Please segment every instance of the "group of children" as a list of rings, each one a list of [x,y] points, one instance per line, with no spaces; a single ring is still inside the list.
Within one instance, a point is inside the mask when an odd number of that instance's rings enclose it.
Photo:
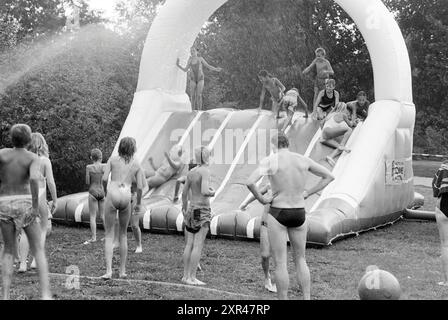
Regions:
[[[359,121],[364,121],[367,116],[370,103],[367,99],[367,94],[363,91],[359,92],[356,100],[348,103],[341,102],[341,97],[339,92],[335,90],[336,82],[330,77],[334,76],[334,72],[330,62],[325,58],[326,52],[322,47],[315,50],[316,57],[310,65],[304,69],[303,75],[314,74],[314,93],[312,117],[316,120],[320,120],[322,131],[321,143],[335,149],[325,160],[333,167],[335,164],[335,158],[343,151],[349,152],[350,150],[344,146],[353,130]],[[292,118],[300,103],[303,108],[305,113],[304,117],[308,118],[309,114],[307,105],[300,95],[297,88],[293,88],[284,93],[286,88],[278,79],[274,77],[265,70],[261,70],[258,75],[259,79],[263,85],[260,97],[259,111],[262,107],[264,102],[266,91],[270,92],[272,103],[272,111],[277,122],[280,117],[281,112],[286,112],[286,118],[280,130],[284,132],[286,128],[292,124]],[[338,140],[342,137],[341,141]]]

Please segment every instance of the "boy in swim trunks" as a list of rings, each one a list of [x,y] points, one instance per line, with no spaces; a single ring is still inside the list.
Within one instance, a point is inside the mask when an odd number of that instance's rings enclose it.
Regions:
[[[94,162],[91,164],[86,166],[86,183],[89,187],[89,194],[88,199],[90,219],[90,227],[92,235],[92,238],[83,243],[88,244],[96,241],[96,232],[97,228],[96,223],[97,212],[104,222],[104,204],[105,194],[102,183],[102,179],[104,172],[104,166],[102,163],[102,154],[101,150],[94,148],[96,149],[91,150],[90,159]]]
[[[210,186],[210,177],[209,164],[210,152],[207,147],[201,146],[195,150],[195,160],[198,165],[188,173],[184,188],[182,194],[182,211],[184,216],[186,244],[183,255],[184,267],[184,275],[181,282],[192,285],[204,285],[206,284],[196,278],[196,274],[204,242],[210,227],[211,215],[210,202],[209,198],[214,196],[215,192]]]
[[[252,173],[246,185],[258,201],[265,205],[270,205],[269,213],[267,217],[268,233],[272,254],[275,264],[275,279],[279,299],[287,299],[289,280],[287,265],[287,234],[289,237],[292,247],[298,280],[301,287],[304,299],[310,299],[310,273],[305,258],[305,250],[308,226],[305,217],[305,199],[326,187],[334,178],[329,170],[306,157],[288,150],[289,142],[287,137],[280,132],[271,138],[272,154],[261,161],[260,166]],[[273,195],[262,196],[255,183],[264,176],[268,176]],[[316,185],[308,190],[304,190],[309,172],[322,178]]]
[[[305,118],[308,118],[308,108],[306,104],[300,95],[298,90],[297,88],[293,88],[289,90],[288,90],[282,99],[280,109],[287,112],[287,120],[283,126],[284,127],[280,130],[284,132],[287,127],[291,124],[294,113],[297,110],[299,102],[303,106],[305,113]]]
[[[182,147],[178,145],[174,145],[171,149],[169,153],[165,152],[165,159],[159,168],[156,167],[151,156],[148,160],[154,172],[153,174],[146,174],[147,182],[149,191],[154,188],[156,188],[165,183],[184,168],[184,164],[181,158],[184,152]]]
[[[313,61],[303,72],[304,76],[312,71],[315,76],[314,81],[314,95],[313,104],[315,103],[319,92],[325,89],[325,81],[335,74],[333,70],[330,62],[325,58],[326,54],[325,50],[322,48],[317,48],[315,51],[316,58]]]
[[[265,278],[265,287],[268,291],[273,292],[277,292],[276,285],[272,284],[271,277],[269,269],[269,262],[271,255],[271,250],[268,236],[267,223],[267,215],[269,210],[269,206],[265,205],[263,213],[261,218],[260,233],[260,246],[261,262],[262,268],[264,272]],[[240,206],[241,211],[245,211],[248,205],[256,199],[252,196]],[[270,192],[270,188],[269,183],[260,189],[260,194],[264,195]],[[266,196],[270,196],[269,194]]]
[[[12,127],[10,131],[13,149],[5,148],[0,150],[0,225],[2,232],[4,244],[4,249],[2,259],[3,293],[4,299],[10,299],[10,289],[13,270],[13,257],[16,252],[17,240],[17,235],[23,228],[28,238],[32,253],[36,260],[39,274],[42,295],[42,299],[51,299],[47,262],[41,238],[41,228],[36,219],[39,215],[39,182],[41,178],[39,157],[35,154],[24,149],[31,141],[31,128],[24,124],[17,124]]]
[[[314,117],[318,120],[322,120],[326,118],[326,117],[333,109],[339,103],[340,97],[339,92],[335,90],[335,84],[336,84],[334,79],[326,79],[325,90],[320,91],[316,99],[315,103],[313,107],[313,113]]]
[[[265,70],[261,70],[258,75],[258,77],[263,86],[262,91],[260,97],[260,101],[258,110],[261,111],[264,102],[264,98],[267,90],[270,93],[272,102],[272,110],[273,116],[276,120],[279,118],[280,104],[284,93],[285,87],[278,79],[274,77]]]
[[[106,192],[104,225],[105,227],[105,245],[106,273],[101,277],[104,279],[112,279],[112,266],[114,233],[114,228],[117,218],[117,209],[118,211],[120,258],[120,265],[119,278],[127,278],[126,265],[128,249],[127,244],[127,229],[129,224],[131,213],[131,205],[132,193],[131,188],[133,181],[137,181],[137,188],[136,192],[137,196],[135,210],[140,213],[142,193],[142,185],[140,177],[142,169],[139,163],[133,158],[136,151],[136,142],[134,138],[126,137],[121,139],[118,149],[119,156],[114,156],[110,158],[105,167],[103,178],[103,185]],[[109,174],[111,178],[108,185]]]

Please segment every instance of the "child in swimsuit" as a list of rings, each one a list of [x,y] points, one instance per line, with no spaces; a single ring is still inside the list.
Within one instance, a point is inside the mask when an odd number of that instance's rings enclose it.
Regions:
[[[184,153],[182,146],[176,145],[171,148],[169,155],[167,152],[164,153],[165,159],[159,168],[155,167],[152,157],[148,158],[150,164],[154,171],[153,175],[149,174],[146,174],[147,182],[149,191],[160,186],[169,180],[179,172],[183,171],[184,165],[182,157]]]
[[[330,155],[326,157],[326,161],[332,166],[334,166],[335,162],[334,158],[338,156],[342,151],[349,152],[351,150],[345,147],[345,146],[352,132],[352,127],[356,125],[349,120],[349,114],[345,103],[340,102],[334,112],[330,113],[327,117],[322,130],[322,134],[321,143],[335,149]],[[343,135],[343,137],[340,143],[339,143],[334,139]]]
[[[276,120],[279,118],[280,106],[284,93],[285,87],[278,79],[274,77],[265,70],[261,70],[258,75],[259,80],[263,84],[262,91],[260,97],[260,101],[258,110],[260,111],[262,108],[266,91],[270,92],[272,103],[272,110],[273,116]]]
[[[35,131],[31,136],[31,142],[27,147],[28,150],[38,155],[39,159],[40,167],[39,192],[39,214],[40,212],[39,220],[41,227],[41,237],[42,247],[45,247],[46,237],[51,227],[51,213],[57,205],[57,194],[55,182],[53,174],[52,164],[49,158],[49,149],[47,144],[43,135]],[[29,251],[29,244],[26,236],[22,233],[19,240],[19,249],[20,253],[19,257],[20,261],[19,273],[26,272],[27,270],[27,259]],[[47,202],[47,185],[52,199],[52,206],[50,209]],[[36,268],[36,261],[34,258],[29,268],[34,269]]]
[[[335,79],[326,79],[326,86],[325,90],[320,91],[315,102],[313,109],[313,113],[317,120],[323,120],[333,109],[339,102],[340,97],[339,92],[335,90]]]
[[[114,227],[118,211],[120,256],[120,278],[126,278],[126,264],[128,248],[127,245],[127,231],[129,222],[131,215],[131,203],[132,195],[131,188],[133,181],[137,181],[137,188],[136,192],[137,196],[136,203],[134,210],[138,212],[140,211],[142,192],[141,178],[139,179],[142,169],[138,161],[134,160],[134,155],[136,151],[136,142],[134,138],[126,137],[121,139],[118,149],[119,156],[115,156],[110,158],[105,168],[103,178],[103,185],[106,190],[105,211],[104,221],[105,231],[105,243],[106,273],[101,278],[108,279],[112,278],[112,265],[114,234]],[[108,185],[109,174],[111,178]]]
[[[269,210],[269,206],[265,205],[263,213],[261,218],[260,233],[260,246],[261,262],[265,277],[265,287],[268,291],[273,292],[277,292],[276,285],[272,283],[269,268],[269,262],[271,255],[271,251],[270,244],[268,236],[267,223],[267,215]],[[249,204],[256,200],[252,194],[240,207],[242,211],[246,210]],[[269,183],[260,189],[260,194],[269,196],[268,192],[272,192]]]
[[[317,48],[315,51],[316,58],[313,61],[303,72],[304,76],[305,75],[312,71],[315,76],[314,83],[314,97],[313,102],[315,102],[320,91],[325,90],[325,84],[327,79],[334,75],[334,71],[333,70],[330,62],[325,58],[326,54],[325,50],[322,48]]]
[[[180,65],[178,57],[176,62],[176,66],[185,72],[188,72],[190,86],[190,90],[189,90],[192,108],[196,110],[202,110],[202,94],[204,87],[204,79],[203,66],[213,71],[220,72],[222,69],[218,67],[214,67],[207,63],[207,62],[203,57],[199,56],[196,48],[191,46],[190,53],[191,55],[189,59],[185,68]]]
[[[83,243],[88,244],[92,242],[96,242],[96,224],[97,212],[104,222],[104,204],[105,194],[104,189],[102,183],[102,179],[104,172],[104,166],[102,163],[102,154],[101,150],[97,149],[92,149],[90,155],[90,159],[94,162],[91,164],[86,166],[86,183],[89,187],[89,199],[88,197],[90,220],[90,227],[92,234],[92,238]]]

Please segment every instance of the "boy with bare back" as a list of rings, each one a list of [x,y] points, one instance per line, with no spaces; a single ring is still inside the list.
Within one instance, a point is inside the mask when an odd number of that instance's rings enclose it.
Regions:
[[[84,244],[88,244],[97,241],[96,236],[96,229],[97,231],[96,223],[97,213],[104,222],[104,204],[105,194],[104,189],[102,183],[102,177],[104,173],[104,166],[102,163],[102,152],[98,149],[91,150],[90,158],[93,163],[86,166],[86,183],[89,187],[89,194],[88,199],[90,219],[90,227],[92,235],[91,239],[87,240]]]
[[[47,261],[41,239],[41,228],[35,219],[39,216],[39,193],[40,167],[39,157],[35,154],[24,149],[31,141],[31,128],[24,124],[17,124],[12,127],[11,131],[12,149],[6,148],[0,150],[0,225],[2,232],[4,244],[4,249],[2,259],[3,293],[4,299],[10,299],[10,289],[13,270],[13,258],[16,251],[17,235],[23,228],[28,238],[33,255],[36,259],[39,275],[42,295],[42,299],[51,299]]]
[[[308,226],[306,220],[305,199],[325,188],[334,178],[330,171],[312,160],[297,153],[288,151],[289,139],[280,132],[271,138],[271,146],[273,153],[262,160],[259,167],[252,173],[247,182],[247,186],[256,199],[262,204],[270,206],[266,221],[268,230],[268,235],[275,264],[275,280],[279,299],[287,299],[289,280],[287,265],[287,236],[291,243],[298,281],[301,287],[304,299],[310,300],[310,274],[305,257],[305,251]],[[262,195],[255,183],[264,176],[268,176],[272,192],[268,195]],[[309,173],[322,177],[315,186],[305,190],[307,178]]]
[[[265,70],[261,70],[258,75],[258,77],[263,86],[262,91],[260,97],[260,102],[258,110],[261,110],[264,102],[264,98],[267,90],[270,93],[272,102],[272,112],[275,119],[279,118],[280,105],[286,88],[278,79],[274,77]]]
[[[134,160],[134,155],[136,151],[136,140],[130,137],[126,137],[121,139],[118,149],[118,156],[111,157],[106,165],[103,177],[103,185],[106,192],[104,225],[105,227],[105,245],[106,273],[101,277],[104,279],[112,279],[112,261],[113,255],[114,229],[118,210],[120,257],[120,265],[119,278],[126,278],[127,243],[127,230],[131,215],[131,204],[132,194],[131,189],[133,181],[137,182],[136,196],[137,195],[135,210],[140,211],[143,183],[141,179],[143,176],[140,172],[142,169],[138,161]],[[108,186],[109,174],[111,178]]]
[[[196,274],[204,242],[210,227],[211,215],[210,202],[209,198],[214,196],[215,192],[210,186],[210,177],[209,164],[210,152],[207,147],[201,146],[195,150],[195,159],[198,165],[188,173],[182,195],[182,211],[184,216],[185,226],[186,245],[183,256],[184,266],[184,275],[181,282],[191,285],[205,285],[205,283],[196,279]]]

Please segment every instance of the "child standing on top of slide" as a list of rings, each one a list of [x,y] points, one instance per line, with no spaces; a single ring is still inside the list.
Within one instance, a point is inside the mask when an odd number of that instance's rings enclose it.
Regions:
[[[319,92],[325,89],[326,80],[335,74],[334,73],[331,64],[325,57],[327,52],[322,48],[317,48],[315,51],[316,58],[312,62],[303,72],[304,76],[312,71],[313,71],[314,79],[314,96],[313,103],[315,103]]]
[[[276,120],[279,118],[280,105],[286,88],[278,79],[274,77],[265,70],[261,70],[258,75],[258,77],[263,86],[262,91],[260,97],[260,102],[258,110],[261,110],[264,102],[264,98],[267,90],[270,93],[272,102],[272,111],[273,115]]]
[[[104,166],[102,163],[102,151],[96,148],[91,150],[90,159],[94,162],[91,164],[86,166],[86,183],[89,187],[89,194],[88,201],[89,205],[90,223],[90,227],[92,235],[92,238],[83,243],[88,244],[96,241],[96,229],[97,231],[96,222],[97,212],[104,222],[104,202],[105,194],[102,183],[102,177],[104,173]]]
[[[151,166],[154,171],[152,174],[146,174],[147,182],[149,190],[156,188],[165,183],[184,168],[184,164],[182,160],[183,150],[182,146],[174,145],[171,149],[169,153],[165,152],[165,159],[158,169],[154,164],[152,156],[148,160]]]

